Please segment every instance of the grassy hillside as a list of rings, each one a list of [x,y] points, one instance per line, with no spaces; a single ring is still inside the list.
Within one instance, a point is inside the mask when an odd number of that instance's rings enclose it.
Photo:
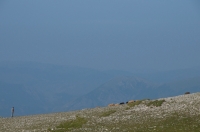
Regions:
[[[22,117],[6,118],[0,118],[0,131],[5,132],[13,132],[11,131],[19,132],[23,131],[36,132],[64,132],[68,131],[73,132],[84,132],[82,131],[91,132],[107,132],[105,131],[114,132],[173,132],[200,132],[200,93],[196,93],[194,94],[182,95],[174,97],[171,97],[154,100],[139,100],[130,104],[118,105],[119,106],[102,107],[69,112],[56,113],[41,115],[26,116]]]

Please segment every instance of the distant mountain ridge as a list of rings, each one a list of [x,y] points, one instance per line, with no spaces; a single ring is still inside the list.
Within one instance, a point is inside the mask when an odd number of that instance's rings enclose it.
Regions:
[[[1,90],[5,91],[5,96],[8,97],[5,101],[9,106],[1,109],[0,114],[2,113],[6,116],[10,116],[10,108],[8,107],[16,106],[16,109],[24,109],[24,110],[18,112],[19,115],[34,114],[39,112],[34,111],[37,109],[41,112],[40,113],[49,112],[62,111],[61,106],[69,103],[73,100],[93,90],[100,85],[110,79],[116,76],[121,75],[132,75],[132,73],[120,71],[102,71],[86,68],[68,66],[64,66],[48,64],[37,63],[31,62],[0,62],[0,82],[10,85],[12,89],[18,89],[15,95],[10,96],[9,93],[12,90],[6,90],[2,88],[7,88],[2,85]],[[21,104],[24,104],[24,107],[20,106],[14,99],[24,97],[24,102],[22,99]],[[27,99],[32,98],[28,104],[25,100],[29,100]],[[34,104],[34,109],[31,108],[31,104]],[[25,105],[30,108],[25,110]],[[43,105],[39,105],[39,102],[43,102]],[[0,98],[0,104],[2,104],[1,97]],[[29,95],[25,98],[24,95]],[[24,88],[18,88],[20,86]]]
[[[151,81],[159,83],[167,83],[176,81],[180,81],[182,80],[191,78],[196,77],[200,77],[200,65],[199,67],[183,69],[180,69],[168,71],[159,72],[151,73],[140,73],[135,75],[138,76],[148,80]]]
[[[45,103],[45,101],[41,98],[36,98],[36,97],[33,93],[29,93],[22,84],[12,84],[8,83],[0,82],[0,115],[9,116],[10,116],[11,107],[16,107],[16,116],[19,115],[23,115],[23,113],[30,114],[34,113],[37,114],[41,113],[41,111],[43,111],[42,114],[43,113],[48,112],[42,107]]]
[[[194,92],[200,92],[200,73],[196,72],[192,72],[187,76],[188,70],[183,70],[173,73],[172,72],[163,74],[147,74],[134,74],[130,72],[118,71],[101,71],[87,68],[83,68],[68,66],[63,66],[30,62],[0,62],[0,116],[10,116],[10,107],[15,106],[17,115],[25,115],[63,111],[76,110],[86,108],[91,108],[99,106],[105,106],[111,103],[116,103],[128,101],[129,99],[158,98],[179,95],[187,91]],[[174,81],[167,81],[164,79],[159,80],[158,78],[162,76],[166,78],[174,77]],[[180,75],[184,76],[183,79],[175,78]],[[193,71],[198,71],[198,69],[194,69]],[[155,77],[152,80],[151,77]]]
[[[98,88],[91,92],[77,99],[77,100],[71,103],[73,104],[66,109],[75,110],[82,108],[91,108],[99,106],[105,106],[111,103],[118,103],[122,102],[126,103],[126,101],[133,100],[150,99],[161,98],[180,95],[184,94],[185,92],[189,92],[193,93],[198,92],[200,91],[200,77],[192,78],[184,80],[169,83],[159,84],[152,83],[140,78],[130,77],[124,76],[126,77],[121,77],[115,78],[102,85]]]
[[[105,106],[110,103],[118,103],[121,101],[126,101],[137,98],[140,96],[141,97],[143,91],[147,91],[152,87],[155,85],[145,80],[140,78],[124,76],[120,76],[112,79],[102,85],[91,92],[87,94],[82,97],[78,98],[76,101],[72,102],[72,105],[67,109],[73,110],[81,108],[91,108],[97,106]]]

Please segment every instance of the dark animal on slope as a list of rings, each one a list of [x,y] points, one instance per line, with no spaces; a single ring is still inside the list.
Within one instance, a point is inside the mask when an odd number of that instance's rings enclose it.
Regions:
[[[190,92],[185,92],[185,94],[190,94]]]

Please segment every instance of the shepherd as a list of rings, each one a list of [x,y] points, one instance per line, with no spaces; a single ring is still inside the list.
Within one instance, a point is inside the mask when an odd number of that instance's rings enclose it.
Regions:
[[[14,107],[12,107],[11,110],[11,117],[15,116],[14,115]]]

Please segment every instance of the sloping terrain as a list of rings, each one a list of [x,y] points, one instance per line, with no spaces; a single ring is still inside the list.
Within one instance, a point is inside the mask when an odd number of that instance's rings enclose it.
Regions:
[[[171,131],[176,132],[200,132],[200,93],[193,93],[195,94],[190,94],[158,99],[156,100],[142,100],[133,102],[128,104],[106,107],[101,107],[90,109],[86,109],[77,111],[57,113],[38,115],[26,116],[10,118],[0,118],[0,131],[3,132],[61,132],[69,131],[74,132],[84,132],[82,131],[91,132],[107,132],[105,131],[114,132],[162,132],[160,131],[167,132]]]

